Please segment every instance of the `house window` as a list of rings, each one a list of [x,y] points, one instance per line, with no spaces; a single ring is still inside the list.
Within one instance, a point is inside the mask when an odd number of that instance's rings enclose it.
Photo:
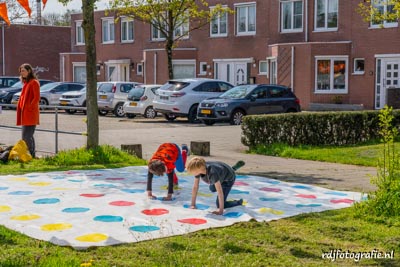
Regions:
[[[80,63],[73,63],[73,81],[76,82],[86,83],[86,64],[84,63],[78,62]]]
[[[385,27],[397,27],[398,25],[397,19],[393,18],[386,18],[388,14],[391,14],[396,12],[395,8],[395,4],[390,0],[372,0],[371,2],[373,7],[375,11],[375,13],[372,17],[371,22],[371,27],[375,27],[378,28],[382,26]]]
[[[338,0],[315,0],[315,29],[320,31],[329,30],[336,30],[338,26]]]
[[[143,64],[142,63],[138,63],[137,66],[137,75],[143,75]]]
[[[189,22],[187,17],[182,15],[180,21],[177,22],[176,27],[174,31],[174,38],[187,39],[189,38],[189,34],[188,36],[189,30]]]
[[[153,25],[151,26],[152,32],[152,40],[155,41],[161,41],[165,40],[165,35],[161,32],[162,31],[158,29]]]
[[[194,78],[196,77],[195,73],[196,69],[196,64],[195,60],[173,60],[172,64],[173,66],[173,75],[174,79],[190,78]]]
[[[112,18],[107,18],[102,20],[102,42],[105,43],[114,43],[115,38],[114,31],[114,19]]]
[[[355,58],[354,61],[354,71],[353,69],[354,74],[364,74],[364,64],[365,60],[362,58]]]
[[[268,61],[264,60],[266,61],[259,61],[259,75],[267,75],[268,73]]]
[[[236,5],[235,12],[236,10],[236,25],[237,35],[255,35],[256,31],[256,4],[254,3],[250,3],[248,4],[244,4]]]
[[[133,20],[128,18],[123,18],[121,21],[121,42],[133,42],[134,38],[134,27],[133,29],[134,24]]]
[[[348,93],[347,83],[348,85],[348,76],[347,72],[348,58],[346,57],[316,57],[316,70],[315,83],[316,81],[315,90],[316,93]]]
[[[228,20],[227,13],[225,12],[220,12],[214,16],[213,17],[211,20],[210,25],[210,36],[212,37],[216,37],[227,36],[227,18]]]
[[[200,68],[199,68],[200,70],[199,75],[206,75],[207,73],[207,62],[200,62],[199,64]]]
[[[293,32],[302,31],[303,25],[303,3],[302,1],[294,0],[290,0],[288,1],[282,1],[281,4],[281,22],[282,32]]]
[[[82,25],[82,21],[76,21],[76,45],[84,45],[85,43],[84,34]]]

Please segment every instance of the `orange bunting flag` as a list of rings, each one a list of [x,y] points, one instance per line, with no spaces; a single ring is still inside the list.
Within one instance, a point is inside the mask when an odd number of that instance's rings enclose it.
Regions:
[[[28,16],[31,17],[31,10],[29,6],[29,0],[17,0],[22,7],[28,12]]]
[[[8,17],[8,13],[7,6],[5,2],[1,2],[3,3],[0,3],[0,17],[8,24],[6,25],[10,25],[10,22]]]
[[[42,0],[43,6],[43,10],[45,8],[47,1],[48,0]]]

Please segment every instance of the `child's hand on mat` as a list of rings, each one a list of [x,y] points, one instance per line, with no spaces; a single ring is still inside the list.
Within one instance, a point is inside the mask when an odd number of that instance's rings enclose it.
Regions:
[[[221,215],[223,215],[223,211],[217,210],[219,211],[213,211],[212,214]]]

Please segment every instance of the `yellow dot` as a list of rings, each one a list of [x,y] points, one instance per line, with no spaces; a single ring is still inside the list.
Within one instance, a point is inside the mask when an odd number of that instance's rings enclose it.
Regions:
[[[52,184],[49,182],[31,182],[28,184],[35,186],[47,186]]]
[[[260,208],[259,211],[261,213],[271,213],[275,215],[280,215],[284,214],[284,212],[279,210],[275,210],[271,208]]]
[[[210,193],[203,193],[199,192],[198,194],[199,196],[210,197],[214,195]]]
[[[11,219],[14,220],[18,220],[23,221],[32,220],[40,218],[40,216],[38,215],[32,214],[28,214],[26,215],[12,216]]]
[[[25,177],[13,177],[15,178],[11,178],[8,180],[15,181],[25,181],[29,179]]]
[[[108,237],[108,236],[104,234],[98,233],[92,233],[94,234],[90,234],[77,237],[75,239],[79,241],[86,242],[98,242],[103,241],[109,238]]]
[[[55,224],[50,224],[42,225],[41,228],[42,231],[60,231],[72,228],[72,225],[68,223],[57,223]]]
[[[11,210],[11,207],[7,206],[1,206],[0,204],[0,212],[7,212]]]

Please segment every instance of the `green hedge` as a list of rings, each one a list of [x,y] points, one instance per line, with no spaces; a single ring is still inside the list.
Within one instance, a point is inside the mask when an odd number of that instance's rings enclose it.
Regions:
[[[250,148],[254,148],[260,144],[284,143],[295,146],[300,145],[344,145],[355,144],[379,138],[379,111],[352,111],[348,112],[341,111],[337,112],[308,112],[262,115],[244,116],[242,124],[242,135],[241,139],[242,143]],[[400,111],[394,111],[395,121],[395,125],[399,125],[400,119]]]

